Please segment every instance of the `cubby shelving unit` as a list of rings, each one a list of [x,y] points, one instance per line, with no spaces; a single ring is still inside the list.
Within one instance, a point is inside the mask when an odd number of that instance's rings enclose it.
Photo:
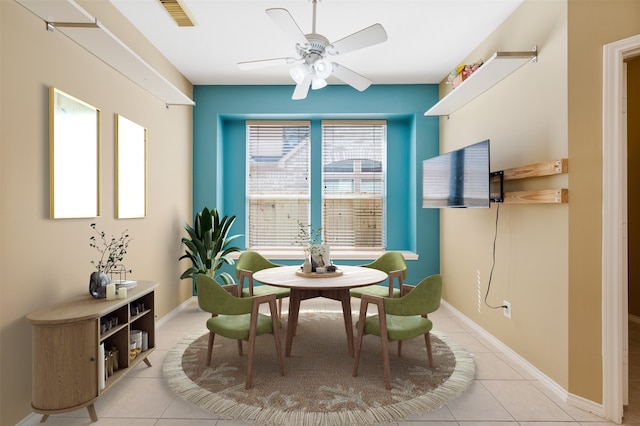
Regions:
[[[437,103],[424,113],[425,116],[448,116],[490,88],[526,63],[537,61],[537,47],[533,47],[531,51],[503,52],[497,52],[476,71],[472,74],[457,87],[450,92]]]
[[[151,366],[147,357],[155,350],[155,309],[154,292],[159,283],[148,281],[138,281],[136,286],[128,289],[127,298],[110,300],[93,298],[88,294],[76,297],[42,310],[30,314],[26,317],[32,326],[32,407],[34,412],[43,414],[42,422],[46,421],[49,415],[71,411],[86,407],[93,422],[98,420],[94,405],[95,401],[141,362]],[[131,359],[129,355],[129,346],[131,339],[131,330],[141,330],[146,332],[148,337],[148,349]],[[101,359],[101,346],[117,349],[117,369],[107,377],[104,370],[105,359]],[[117,324],[104,331],[101,326],[104,321],[117,317]]]

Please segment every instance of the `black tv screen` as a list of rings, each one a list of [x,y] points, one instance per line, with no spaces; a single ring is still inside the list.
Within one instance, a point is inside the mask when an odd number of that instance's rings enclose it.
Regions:
[[[423,208],[488,208],[490,204],[490,175],[489,152],[489,139],[433,158],[423,160]]]

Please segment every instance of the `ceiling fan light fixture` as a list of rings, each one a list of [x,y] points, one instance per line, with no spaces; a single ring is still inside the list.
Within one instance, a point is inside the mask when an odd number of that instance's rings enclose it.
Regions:
[[[298,85],[302,82],[309,72],[307,68],[304,64],[291,68],[289,71],[291,77]]]
[[[321,79],[326,79],[331,75],[333,67],[331,62],[323,59],[318,59],[320,60],[315,61],[314,66],[315,75]]]
[[[312,79],[312,89],[315,90],[321,89],[327,86],[327,82],[324,79],[316,77]]]

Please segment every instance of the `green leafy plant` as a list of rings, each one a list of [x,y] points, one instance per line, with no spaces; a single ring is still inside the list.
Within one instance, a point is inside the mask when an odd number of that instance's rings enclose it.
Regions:
[[[119,237],[112,236],[110,240],[108,240],[104,231],[99,231],[95,223],[90,224],[95,234],[90,236],[90,247],[96,248],[101,255],[97,262],[93,260],[91,262],[96,268],[97,272],[102,272],[108,275],[114,268],[114,267],[122,261],[127,251],[129,244],[132,240],[127,230],[123,231]]]
[[[237,216],[224,216],[220,218],[217,209],[210,209],[206,207],[195,215],[194,225],[185,224],[185,228],[190,238],[183,237],[182,242],[186,247],[185,254],[178,259],[190,259],[192,265],[181,274],[180,279],[192,278],[194,274],[202,273],[214,278],[216,273],[224,264],[233,265],[234,261],[229,255],[235,252],[241,252],[240,248],[231,245],[233,241],[242,236],[240,234],[228,236],[231,227]],[[217,275],[225,284],[234,284],[234,278],[227,272]]]
[[[318,245],[322,244],[322,227],[314,230],[310,225],[306,225],[299,221],[298,222],[298,233],[295,240],[296,244],[302,247],[307,255],[312,254],[317,254],[313,251],[317,251]]]

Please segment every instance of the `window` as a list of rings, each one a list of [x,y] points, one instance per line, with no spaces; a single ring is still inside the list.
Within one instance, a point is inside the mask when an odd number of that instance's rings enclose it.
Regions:
[[[265,247],[289,247],[298,233],[298,222],[309,223],[310,184],[309,180],[310,166],[310,125],[309,121],[283,122],[249,122],[247,124],[247,176],[248,230],[247,245],[252,248]]]
[[[325,242],[333,247],[358,248],[385,248],[384,215],[385,184],[384,177],[386,142],[386,121],[323,121],[322,125],[323,227]]]
[[[246,125],[247,145],[247,198],[248,226],[247,247],[254,248],[290,247],[298,233],[298,223],[309,224],[312,210],[322,217],[323,241],[333,247],[385,249],[384,216],[385,182],[386,121],[322,121],[322,141],[310,141],[311,123],[307,121],[248,121]],[[311,163],[323,173],[321,182],[310,182]],[[321,158],[311,158],[311,143],[322,143]],[[323,196],[321,205],[310,205],[311,193],[315,191]]]

